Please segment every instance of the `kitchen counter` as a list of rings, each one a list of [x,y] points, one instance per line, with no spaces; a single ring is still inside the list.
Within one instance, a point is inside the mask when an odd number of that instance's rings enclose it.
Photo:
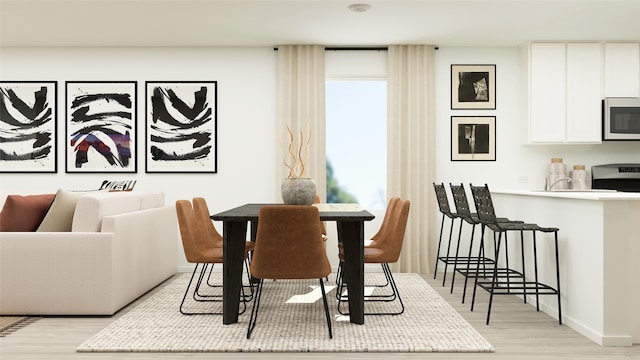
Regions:
[[[529,190],[491,190],[497,216],[521,220],[545,226],[558,228],[563,323],[603,346],[629,346],[640,343],[640,193],[610,192],[577,192],[567,191],[549,192]],[[552,239],[541,233],[538,237],[539,267],[546,283],[555,284],[555,265],[553,259]],[[541,297],[541,309],[557,319],[557,303],[553,297]],[[513,241],[514,248],[519,246]],[[533,305],[536,299],[530,299]]]
[[[491,194],[503,194],[516,195],[531,196],[555,198],[577,199],[586,200],[640,200],[640,193],[630,192],[621,192],[604,190],[570,191],[572,190],[560,191],[528,190],[491,190]]]

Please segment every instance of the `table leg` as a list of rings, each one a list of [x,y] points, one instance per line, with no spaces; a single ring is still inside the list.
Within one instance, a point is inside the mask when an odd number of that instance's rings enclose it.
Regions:
[[[223,224],[223,259],[224,263],[223,270],[223,324],[238,323],[238,316],[240,296],[242,284],[242,276],[246,234],[247,230],[247,221],[225,221]]]
[[[343,243],[344,257],[344,279],[347,284],[349,303],[350,322],[358,324],[364,324],[364,221],[337,221],[338,239]]]

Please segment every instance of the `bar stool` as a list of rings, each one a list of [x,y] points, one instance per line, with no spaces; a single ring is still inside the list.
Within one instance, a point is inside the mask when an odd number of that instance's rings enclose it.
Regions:
[[[469,249],[466,263],[458,261],[454,262],[454,268],[451,286],[451,293],[453,290],[456,272],[464,276],[465,280],[462,301],[464,303],[467,288],[468,278],[477,276],[486,277],[487,274],[492,274],[495,261],[485,255],[484,238],[485,237],[481,236],[478,256],[472,256],[473,252],[474,237],[476,225],[480,224],[482,229],[482,234],[484,234],[484,224],[479,220],[477,212],[472,214],[463,184],[457,185],[450,184],[456,210],[456,214],[464,221],[461,221],[457,247],[455,257],[465,259],[459,255],[459,248],[461,240],[462,228],[462,223],[466,222],[472,225],[472,230],[469,245]],[[523,223],[522,221],[512,220],[508,218],[499,217],[495,219],[501,223]]]
[[[484,249],[484,244],[481,237],[480,245],[477,256],[473,256],[473,248],[476,225],[484,226],[479,220],[476,213],[471,213],[465,190],[463,185],[454,185],[450,183],[451,192],[453,197],[457,215],[462,219],[458,235],[458,242],[456,249],[455,258],[466,258],[459,255],[463,223],[466,222],[472,226],[466,262],[455,261],[450,292],[453,293],[456,271],[465,277],[462,299],[462,304],[465,301],[468,278],[480,275],[484,276],[493,270],[494,260],[485,256]]]
[[[451,212],[444,184],[433,184],[437,200],[439,206],[439,210],[442,214],[442,218],[441,223],[439,239],[437,249],[436,262],[434,272],[434,279],[436,278],[439,261],[443,262],[445,266],[442,285],[445,285],[447,270],[449,264],[452,264],[458,261],[467,261],[467,256],[463,259],[459,259],[455,256],[450,256],[450,251],[455,219],[461,218],[458,214]],[[446,256],[440,256],[443,232],[446,217],[451,219],[451,224],[449,232],[449,239],[447,245],[447,249]],[[462,226],[462,219],[461,224]]]
[[[516,223],[512,222],[502,223],[497,221],[488,185],[483,186],[470,186],[479,219],[484,226],[489,228],[494,232],[495,264],[490,280],[479,280],[480,276],[475,277],[473,296],[471,310],[473,311],[477,286],[490,293],[486,323],[489,324],[493,298],[494,295],[523,295],[525,304],[527,295],[536,295],[536,310],[539,311],[539,295],[557,295],[558,307],[558,319],[560,326],[562,322],[560,284],[558,242],[558,228],[543,227],[530,223]],[[550,233],[554,234],[556,278],[556,288],[540,282],[538,276],[536,232]],[[508,259],[508,245],[507,235],[508,231],[519,231],[521,235],[521,252],[522,270],[518,271],[509,268]],[[534,281],[527,281],[525,269],[524,231],[531,231],[533,236],[533,249]],[[505,238],[505,267],[499,267],[498,263],[503,233]],[[496,242],[496,232],[498,237]]]

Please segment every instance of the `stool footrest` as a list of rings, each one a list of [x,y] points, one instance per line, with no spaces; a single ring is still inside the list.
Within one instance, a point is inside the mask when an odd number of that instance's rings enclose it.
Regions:
[[[491,281],[478,281],[477,285],[490,293],[492,290],[494,295],[558,295],[558,290],[546,284],[533,282],[512,282],[508,283],[504,282],[499,282],[493,285]]]

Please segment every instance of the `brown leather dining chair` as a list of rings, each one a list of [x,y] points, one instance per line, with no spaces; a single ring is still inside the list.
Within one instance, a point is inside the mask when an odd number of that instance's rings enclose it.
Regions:
[[[381,264],[386,279],[391,287],[391,294],[371,295],[365,296],[365,301],[376,301],[391,302],[397,299],[399,303],[399,310],[395,311],[381,312],[365,312],[365,315],[398,315],[404,313],[404,305],[389,266],[390,263],[395,263],[399,258],[403,243],[410,207],[410,201],[399,199],[393,208],[384,232],[380,234],[375,243],[368,247],[364,247],[364,263],[376,263]],[[338,304],[338,311],[344,315],[349,315],[340,311],[340,304],[348,300],[347,296],[340,296]],[[337,292],[342,293],[341,281]],[[340,257],[342,263],[344,258],[341,251]]]
[[[365,241],[365,248],[370,247],[376,244],[376,241],[381,241],[384,237],[387,230],[391,218],[397,204],[400,199],[399,197],[391,197],[388,201],[383,220],[380,227],[374,236],[373,235],[369,241]],[[336,284],[341,289],[343,284],[341,284],[342,278],[343,262],[341,261],[338,267],[336,277]],[[388,281],[384,284],[367,285],[365,286],[385,287],[389,285]],[[339,301],[341,294],[340,290],[336,293],[336,297]],[[340,252],[342,251],[343,245],[340,241],[338,247]]]
[[[223,311],[189,311],[185,310],[185,302],[193,283],[196,274],[199,273],[198,278],[192,292],[193,299],[197,302],[206,302],[221,301],[218,295],[201,295],[200,290],[208,265],[223,264],[223,248],[219,247],[213,246],[213,241],[207,237],[205,228],[197,218],[192,203],[188,200],[176,200],[176,206],[177,218],[185,256],[188,262],[196,264],[185,292],[179,308],[180,312],[185,315],[221,315]],[[241,313],[246,311],[246,296],[242,295],[243,309]]]
[[[322,238],[321,223],[318,210],[315,206],[293,205],[267,205],[260,208],[255,248],[250,267],[251,275],[258,279],[251,315],[247,332],[248,340],[256,325],[263,288],[264,279],[318,279],[320,283],[329,335],[332,339],[331,317],[329,313],[323,278],[330,274],[331,269]]]
[[[210,212],[206,200],[201,197],[193,197],[193,204],[195,215],[198,220],[205,231],[205,239],[214,247],[223,248],[223,238],[215,227],[210,217]],[[245,298],[246,301],[251,301],[253,293],[253,289],[249,271],[250,252],[253,252],[255,243],[251,241],[247,241],[245,244],[245,258],[244,265],[245,267],[249,285],[244,287],[249,289],[249,293]],[[222,284],[212,284],[211,280],[214,264],[211,264],[207,278],[207,284],[212,287],[222,287]]]

